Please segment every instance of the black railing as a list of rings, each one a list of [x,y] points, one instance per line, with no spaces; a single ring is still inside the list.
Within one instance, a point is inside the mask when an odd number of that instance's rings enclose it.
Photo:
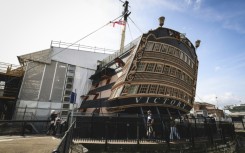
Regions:
[[[112,140],[130,140],[139,142],[144,141],[149,141],[143,120],[145,116],[135,115],[118,115],[112,116],[86,115],[76,116],[76,128],[74,128],[73,139],[82,140],[100,140],[106,142]],[[234,125],[230,122],[217,122],[212,118],[197,118],[193,117],[188,119],[188,123],[184,122],[179,118],[175,119],[177,132],[181,140],[189,141],[193,143],[198,140],[205,140],[211,143],[217,139],[221,140],[226,141],[227,138],[233,138],[235,134],[234,133]],[[170,140],[171,126],[170,119],[163,116],[154,116],[155,121],[153,125],[154,132],[151,140],[157,141],[166,142],[174,141],[178,139],[174,134],[174,140]]]
[[[69,150],[72,142],[73,136],[72,138],[73,133],[73,129],[74,129],[75,122],[73,122],[69,128],[65,133],[59,145],[58,146],[52,153],[69,153]]]
[[[87,114],[77,115],[73,117],[74,121],[65,134],[56,150],[53,151],[53,153],[68,153],[69,150],[73,141],[77,143],[92,143],[96,142],[100,144],[104,144],[105,152],[111,142],[119,143],[126,143],[134,144],[138,147],[142,144],[152,142],[156,144],[166,144],[167,147],[175,141],[188,143],[190,146],[195,147],[195,145],[200,145],[200,142],[204,142],[204,144],[214,145],[218,142],[224,144],[229,141],[234,140],[235,134],[234,126],[232,122],[227,122],[215,121],[214,118],[200,118],[192,117],[188,119],[188,122],[184,122],[181,118],[176,118],[175,120],[177,132],[180,138],[179,140],[175,134],[173,138],[174,139],[170,139],[171,129],[172,124],[170,118],[165,116],[153,116],[154,120],[153,128],[154,130],[153,136],[149,138],[146,133],[146,127],[144,121],[145,116],[137,114],[135,115],[117,114],[113,115],[103,114],[98,115],[94,114]]]
[[[42,134],[46,133],[49,120],[0,120],[0,135],[21,135],[23,136],[27,134]]]

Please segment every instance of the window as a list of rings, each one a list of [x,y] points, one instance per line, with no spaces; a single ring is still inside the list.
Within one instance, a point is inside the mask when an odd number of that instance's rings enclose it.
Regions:
[[[152,51],[153,47],[153,42],[147,42],[146,46],[145,51]]]
[[[185,92],[184,94],[184,100],[187,101],[188,101],[188,96]]]
[[[70,104],[63,104],[63,108],[67,108],[66,109],[70,107]]]
[[[68,70],[73,71],[75,71],[75,67],[76,69],[75,65],[69,65]]]
[[[176,57],[180,57],[180,52],[177,48],[175,51],[175,55]]]
[[[164,74],[168,75],[170,70],[170,66],[166,65],[164,65],[164,72],[163,70]]]
[[[159,43],[155,43],[153,49],[153,51],[159,52],[161,47],[161,44]]]
[[[186,81],[185,80],[185,73],[182,73],[182,80]]]
[[[183,52],[180,52],[180,59],[184,60],[184,57]]]
[[[162,45],[161,51],[162,53],[166,53],[168,50],[168,46],[164,44],[165,45]]]
[[[187,84],[188,82],[188,75],[185,75],[184,80]]]
[[[138,89],[138,85],[131,85],[128,90],[128,94],[136,94]]]
[[[157,64],[155,70],[155,72],[160,72],[161,74],[163,67],[163,65],[161,64]]]
[[[65,95],[69,95],[67,96],[71,95],[71,91],[69,90],[65,90]]]
[[[165,95],[168,96],[170,96],[172,92],[172,88],[170,87],[166,87]]]
[[[157,90],[158,85],[151,85],[149,91],[149,93],[154,93],[155,94]]]
[[[175,76],[176,72],[176,68],[172,67],[171,66],[170,75]]]
[[[66,84],[66,89],[71,89],[72,88],[72,84]]]
[[[106,82],[106,85],[110,83],[111,79],[112,78],[108,78]]]
[[[147,66],[146,71],[153,71],[154,69],[155,64],[153,63],[148,63]]]
[[[189,57],[188,60],[188,65],[191,65],[191,61]]]
[[[181,79],[181,72],[178,68],[176,72],[176,77],[180,79]]]
[[[173,89],[172,96],[174,97],[178,97],[178,89]]]
[[[70,96],[65,96],[63,100],[65,102],[69,102],[70,100]]]
[[[193,83],[193,79],[191,77],[190,79],[190,85],[194,84]]]
[[[186,56],[185,54],[185,62],[187,62],[188,58],[187,54]]]
[[[195,63],[191,62],[191,68],[193,68],[194,64]]]
[[[173,47],[169,47],[168,52],[168,54],[173,55],[173,54],[174,50],[173,52]]]
[[[137,71],[144,71],[145,69],[146,63],[139,62],[141,63],[138,64]]]
[[[188,75],[186,75],[186,81],[189,85],[190,83],[190,79]]]
[[[68,77],[67,79],[67,83],[73,83],[73,78],[72,77]]]
[[[164,94],[165,92],[165,87],[161,85],[160,87],[159,85],[158,94]]]
[[[61,115],[65,115],[64,116],[68,115],[68,111],[62,111]]]
[[[139,93],[147,93],[148,87],[148,85],[141,85],[139,91]]]
[[[77,68],[73,65],[69,65],[67,71],[67,76],[74,77],[75,72],[75,68]]]
[[[174,48],[172,48],[173,54],[171,54],[175,56],[176,48],[172,47]]]

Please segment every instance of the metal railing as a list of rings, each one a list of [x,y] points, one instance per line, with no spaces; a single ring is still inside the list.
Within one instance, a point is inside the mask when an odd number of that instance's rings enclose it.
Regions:
[[[121,52],[119,51],[121,50],[119,50],[105,58],[105,59],[102,60],[102,64],[101,66],[103,67],[107,64],[112,61],[117,57],[118,57],[128,51],[135,46],[136,46],[139,41],[141,37],[139,37],[137,38],[125,46],[123,51]]]
[[[106,149],[110,142],[122,144],[126,142],[137,146],[146,143],[165,144],[168,146],[170,143],[175,141],[187,143],[194,147],[202,142],[213,145],[217,142],[221,142],[225,143],[235,138],[235,134],[234,125],[230,122],[215,121],[214,118],[206,117],[208,118],[199,118],[193,117],[189,118],[187,123],[180,118],[176,118],[175,120],[177,132],[180,138],[174,135],[174,139],[170,139],[171,129],[171,121],[169,117],[163,116],[153,115],[154,121],[153,128],[154,132],[152,137],[148,137],[146,133],[146,126],[143,121],[146,116],[137,114],[133,115],[125,114],[116,114],[112,115],[106,114],[77,114],[72,118],[76,119],[70,126],[66,132],[59,145],[52,153],[68,153],[73,141],[77,143],[90,143],[99,142],[100,144],[104,144]]]
[[[87,140],[85,139],[104,140],[105,142],[108,140],[122,140],[143,141],[148,140],[146,133],[146,127],[143,122],[144,116],[136,115],[138,116],[120,116],[122,115],[114,116],[87,116],[80,116],[76,118],[76,127],[74,130],[74,139],[80,139]],[[224,122],[216,122],[210,119],[212,118],[189,118],[189,122],[187,126],[181,119],[175,119],[177,131],[181,139],[186,140],[186,139],[194,141],[195,139],[199,139],[206,140],[212,143],[214,139],[220,139],[225,141],[226,137],[231,138],[234,136],[234,127],[232,123]],[[170,121],[169,118],[164,117],[154,116],[155,122],[153,126],[154,131],[154,135],[152,139],[165,142],[174,141],[178,139],[170,140],[169,136],[171,131]]]
[[[23,136],[27,134],[29,135],[38,134],[46,134],[47,129],[49,120],[0,120],[0,135],[19,135]]]
[[[69,49],[80,50],[88,51],[93,52],[104,53],[111,54],[116,52],[117,50],[103,48],[97,47],[88,46],[79,44],[75,44],[69,43],[58,41],[51,41],[51,47],[67,48]]]
[[[75,123],[75,121],[74,121],[69,128],[65,133],[59,145],[58,146],[52,153],[69,153],[70,148],[72,141],[73,135],[73,131]]]

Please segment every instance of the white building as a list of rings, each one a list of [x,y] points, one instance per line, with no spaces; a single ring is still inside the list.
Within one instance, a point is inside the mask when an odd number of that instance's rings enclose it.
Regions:
[[[18,57],[20,64],[25,65],[25,72],[21,87],[16,105],[15,115],[14,118],[17,119],[47,119],[52,109],[60,112],[62,117],[66,117],[72,106],[69,101],[70,99],[70,95],[72,91],[77,93],[76,103],[73,107],[77,108],[80,106],[81,102],[80,96],[87,93],[91,86],[91,80],[87,78],[89,78],[95,71],[97,67],[97,61],[103,59],[113,52],[112,50],[107,50],[99,48],[95,48],[84,46],[69,44],[58,42],[52,42],[50,48],[48,49],[24,55]]]

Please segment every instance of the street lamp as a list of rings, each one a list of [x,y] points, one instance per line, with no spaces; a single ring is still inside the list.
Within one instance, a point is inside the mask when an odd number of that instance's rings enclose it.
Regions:
[[[159,16],[159,24],[161,28],[164,24],[165,18],[166,17],[161,16],[160,18]]]
[[[196,40],[195,45],[195,46],[197,49],[200,45],[201,41],[200,40]]]

